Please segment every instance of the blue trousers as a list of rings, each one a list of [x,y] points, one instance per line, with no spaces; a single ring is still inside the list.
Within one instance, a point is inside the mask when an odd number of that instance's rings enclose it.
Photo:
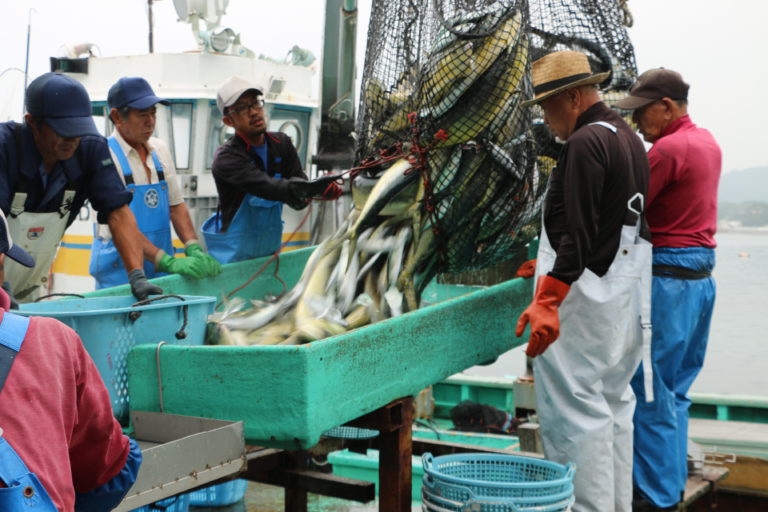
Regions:
[[[691,402],[688,396],[689,389],[703,365],[716,291],[714,278],[688,279],[654,276],[652,286],[652,321],[653,327],[652,350],[653,380],[655,401],[646,404],[643,386],[643,366],[640,366],[631,383],[637,399],[634,421],[634,462],[633,477],[635,487],[644,498],[658,507],[670,507],[679,502],[687,481],[688,410]],[[714,249],[696,247],[692,248],[654,248],[652,264],[682,267],[697,271],[711,272],[715,264]]]

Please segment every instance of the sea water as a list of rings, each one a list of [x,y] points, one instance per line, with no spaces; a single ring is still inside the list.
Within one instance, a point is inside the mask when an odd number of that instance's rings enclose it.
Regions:
[[[704,367],[692,388],[692,392],[721,393],[734,395],[752,395],[768,397],[768,230],[722,232],[717,234],[716,265],[714,272],[717,288],[717,295]],[[520,376],[525,372],[524,345],[502,355],[493,365],[473,367],[463,372],[470,375]]]

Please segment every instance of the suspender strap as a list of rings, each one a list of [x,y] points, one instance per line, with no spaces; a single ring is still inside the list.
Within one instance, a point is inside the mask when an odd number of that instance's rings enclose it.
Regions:
[[[151,151],[151,156],[154,162],[157,175],[160,182],[165,181],[164,174],[164,170],[158,156],[155,151]]]
[[[15,185],[11,204],[9,214],[12,218],[16,218],[25,210],[25,206],[29,190],[29,181],[25,175],[21,172],[23,155],[21,144],[21,124],[14,122],[13,129],[13,135],[15,140],[16,150],[17,172],[18,179]],[[65,186],[65,192],[61,203],[58,208],[59,216],[63,217],[71,211],[76,192],[73,180],[67,176],[67,182]]]
[[[6,380],[16,356],[21,347],[29,325],[30,318],[5,312],[0,327],[0,391]]]
[[[122,172],[125,178],[126,185],[134,185],[135,182],[131,168],[125,153],[119,143],[113,135],[107,139],[110,148],[117,158]],[[151,151],[150,153],[153,160],[158,178],[160,182],[165,181],[163,168],[155,151]]]

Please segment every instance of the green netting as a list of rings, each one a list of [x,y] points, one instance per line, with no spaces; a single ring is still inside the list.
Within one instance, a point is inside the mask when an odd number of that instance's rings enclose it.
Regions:
[[[364,176],[376,177],[397,157],[409,157],[424,186],[420,202],[420,227],[414,231],[425,250],[417,268],[426,273],[463,271],[483,268],[507,259],[515,245],[527,242],[537,231],[541,197],[558,149],[535,108],[522,107],[520,102],[531,97],[530,63],[546,53],[568,48],[586,52],[595,72],[612,70],[611,77],[601,86],[608,91],[626,91],[636,75],[633,50],[623,24],[628,13],[616,0],[555,1],[551,0],[436,0],[432,1],[396,0],[373,3],[357,125],[356,159]]]

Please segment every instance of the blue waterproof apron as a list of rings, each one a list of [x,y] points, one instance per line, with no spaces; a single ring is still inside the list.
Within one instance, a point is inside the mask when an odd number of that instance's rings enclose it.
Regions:
[[[118,142],[114,137],[109,137],[108,143],[116,157],[125,178],[126,186],[133,194],[133,198],[129,206],[135,216],[139,230],[154,245],[170,255],[174,254],[171,238],[170,223],[170,210],[167,183],[164,178],[163,168],[155,152],[151,152],[158,178],[158,184],[135,185],[131,169],[127,159]],[[112,240],[99,238],[95,233],[91,251],[91,259],[89,271],[96,280],[96,288],[98,289],[127,284],[127,275],[123,267],[121,258]],[[154,264],[144,261],[144,271],[148,279],[166,274],[155,272]]]
[[[250,194],[246,194],[226,232],[221,232],[221,219],[220,212],[216,212],[204,222],[201,230],[209,254],[223,264],[255,258],[272,254],[278,250],[282,242],[282,232],[283,228],[282,213],[283,203],[278,201],[270,201]],[[266,154],[260,155],[266,169]],[[281,174],[275,174],[273,178],[280,179]]]
[[[56,512],[57,509],[44,487],[35,474],[30,472],[24,463],[10,444],[2,435],[2,429],[0,425],[0,480],[8,487],[0,488],[0,511],[7,512],[37,511],[46,512]],[[6,312],[0,324],[0,388],[1,390],[9,373],[13,362],[21,347],[29,325],[29,318]]]

